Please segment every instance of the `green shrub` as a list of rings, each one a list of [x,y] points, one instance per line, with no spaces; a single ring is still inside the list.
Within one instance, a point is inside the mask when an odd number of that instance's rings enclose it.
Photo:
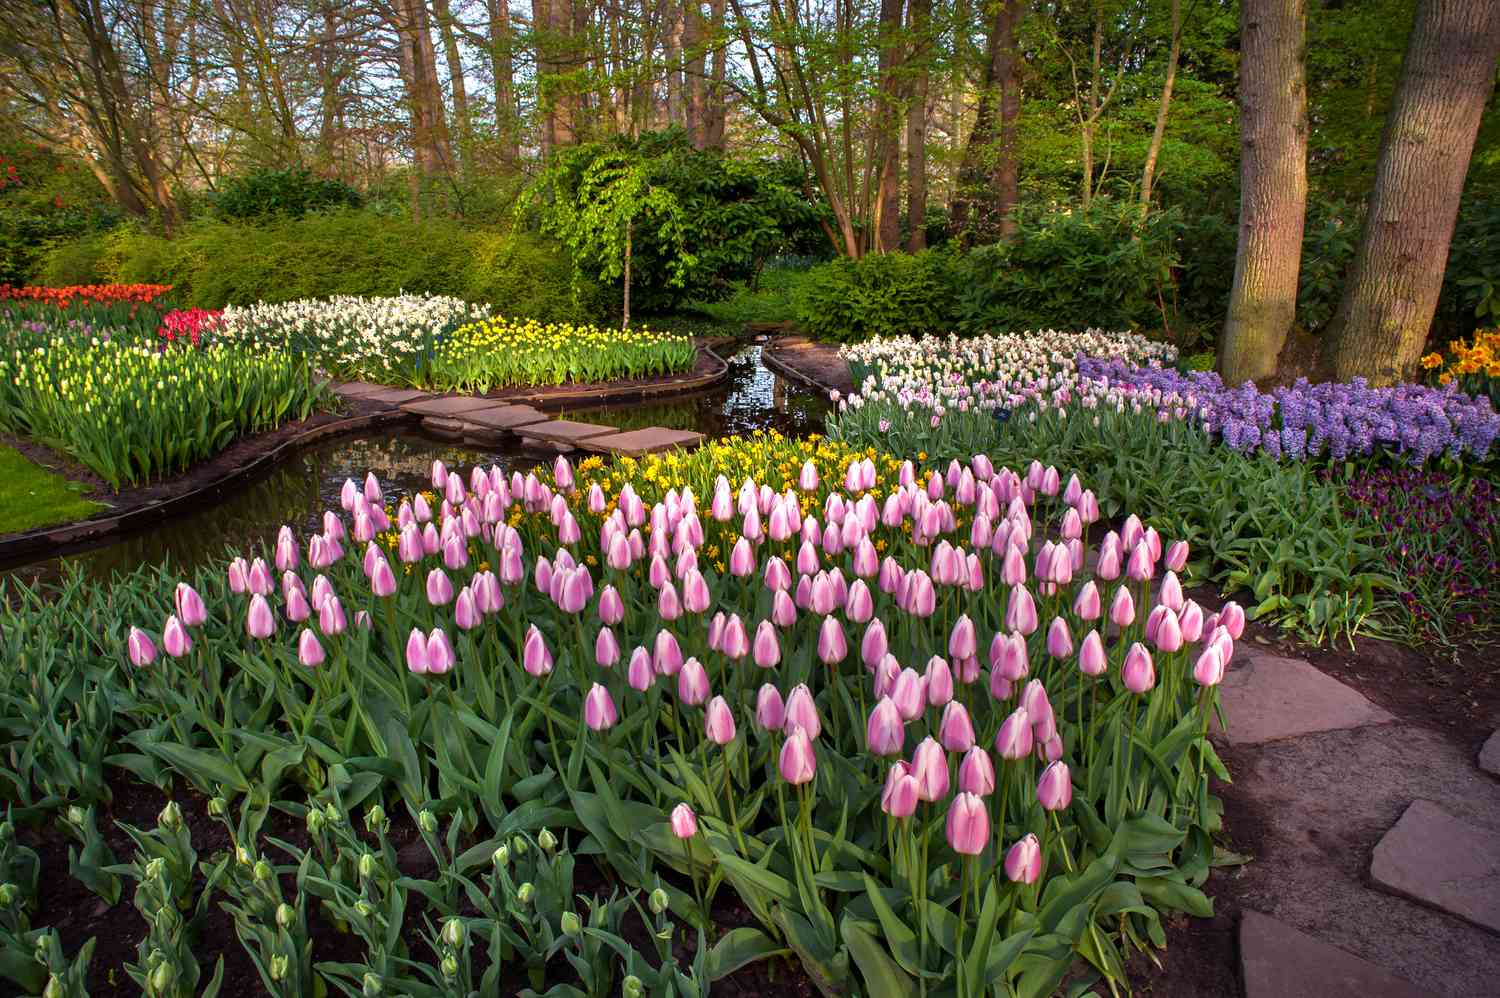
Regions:
[[[214,215],[227,220],[241,220],[261,218],[274,215],[300,217],[310,212],[360,207],[363,200],[358,190],[338,180],[318,177],[304,166],[278,170],[259,170],[225,181],[211,198]]]
[[[210,220],[195,222],[173,240],[130,226],[121,226],[103,238],[56,245],[47,253],[40,276],[48,284],[103,282],[172,284],[180,306],[209,308],[340,295],[387,296],[405,291],[437,294],[496,304],[509,314],[555,321],[594,319],[605,314],[602,291],[586,281],[575,297],[569,259],[557,245],[535,236],[441,220],[419,223],[363,211],[340,211],[273,220],[257,225]]]
[[[846,343],[859,342],[875,337],[921,334],[946,330],[955,318],[950,308],[954,292],[954,257],[947,252],[932,250],[913,255],[903,253],[873,254],[859,260],[839,259],[812,269],[793,292],[794,315],[799,328],[816,338]]]

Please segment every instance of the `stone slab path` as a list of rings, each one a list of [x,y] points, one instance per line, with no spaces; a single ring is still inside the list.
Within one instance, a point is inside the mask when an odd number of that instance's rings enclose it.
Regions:
[[[1479,755],[1478,764],[1480,768],[1492,774],[1500,775],[1500,731],[1497,731],[1486,741]]]
[[[1209,890],[1228,892],[1241,910],[1241,969],[1246,998],[1402,995],[1492,996],[1500,993],[1500,782],[1479,768],[1472,754],[1438,732],[1397,718],[1308,663],[1269,654],[1246,641],[1238,650],[1221,690],[1228,731],[1217,736],[1235,782],[1222,788],[1228,831],[1254,838],[1254,860],[1241,868],[1216,872]]]
[[[334,383],[333,390],[344,397],[383,403],[422,419],[423,428],[440,437],[482,445],[497,445],[513,437],[567,451],[581,447],[594,452],[636,456],[676,448],[693,448],[706,439],[702,433],[658,427],[624,431],[610,426],[554,418],[529,405],[478,396],[456,395],[437,395],[410,389],[401,389],[359,382]]]

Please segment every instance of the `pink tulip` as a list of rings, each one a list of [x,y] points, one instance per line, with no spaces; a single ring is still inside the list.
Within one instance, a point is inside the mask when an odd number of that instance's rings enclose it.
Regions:
[[[643,647],[637,647],[632,653],[627,671],[627,681],[631,688],[639,692],[643,692],[649,689],[655,680],[655,676],[649,652]]]
[[[730,614],[723,626],[718,648],[724,655],[732,660],[737,660],[746,656],[749,652],[749,640],[743,622],[738,614]]]
[[[928,705],[932,707],[943,707],[953,702],[954,682],[952,671],[946,659],[936,655],[930,658],[923,676],[923,684]]]
[[[771,620],[775,626],[783,628],[791,627],[797,620],[797,608],[792,598],[783,590],[779,590],[773,595]]]
[[[454,591],[451,581],[441,568],[434,568],[429,573],[426,579],[426,594],[429,604],[433,606],[442,606],[452,601],[454,597]]]
[[[600,591],[598,609],[601,620],[608,625],[617,625],[624,619],[624,607],[622,598],[616,587],[607,583]]]
[[[988,841],[990,830],[988,812],[983,799],[972,793],[960,792],[955,798],[949,809],[946,822],[946,833],[949,844],[959,855],[977,855],[982,852]]]
[[[446,632],[438,626],[430,632],[427,643],[428,669],[431,674],[442,675],[451,670],[456,661],[456,656]]]
[[[810,782],[816,774],[816,754],[811,737],[805,729],[797,726],[783,744],[779,759],[779,773],[786,782],[795,786]]]
[[[983,797],[987,796],[994,791],[996,784],[994,765],[987,751],[982,746],[974,745],[965,754],[959,766],[958,784],[961,791]]]
[[[658,595],[657,613],[662,620],[671,621],[677,620],[682,614],[681,602],[675,586],[668,580],[663,584]]]
[[[251,599],[247,614],[247,632],[252,638],[264,639],[270,637],[276,628],[275,617],[268,602],[262,594],[256,592]]]
[[[788,590],[791,586],[791,576],[790,571],[785,561],[778,557],[770,557],[767,561],[763,576],[764,583],[767,589],[774,592]]]
[[[1027,642],[1022,634],[1013,631],[1009,633],[997,632],[991,643],[989,657],[992,671],[996,672],[1003,678],[1011,682],[1019,681],[1029,675],[1029,658]]]
[[[810,690],[806,684],[798,684],[786,699],[785,707],[784,730],[789,734],[799,729],[806,732],[810,739],[817,739],[821,732],[821,721]]]
[[[1180,610],[1185,602],[1179,578],[1175,572],[1169,570],[1165,575],[1160,586],[1158,600],[1160,604],[1166,606],[1175,612]]]
[[[1178,622],[1184,642],[1192,643],[1200,640],[1204,632],[1204,618],[1202,608],[1194,600],[1187,600],[1178,613]]]
[[[1069,767],[1064,762],[1054,761],[1043,771],[1037,786],[1037,798],[1044,810],[1057,811],[1065,810],[1071,802],[1073,791]]]
[[[710,692],[710,682],[706,671],[697,658],[689,657],[683,663],[677,674],[678,696],[683,703],[689,706],[697,706],[702,704],[708,699]]]
[[[1195,681],[1201,685],[1207,687],[1215,686],[1222,682],[1225,670],[1224,661],[1217,647],[1210,645],[1198,657],[1194,667],[1193,674]]]
[[[1088,580],[1078,589],[1073,602],[1073,613],[1082,620],[1089,621],[1098,619],[1101,615],[1101,600],[1099,592],[1094,580]]]
[[[206,607],[201,597],[192,586],[185,582],[179,582],[174,591],[174,600],[177,616],[184,626],[193,627],[202,625],[207,619]]]
[[[1111,603],[1110,612],[1110,621],[1122,629],[1129,626],[1135,619],[1135,610],[1134,601],[1126,585],[1121,585],[1117,589]]]
[[[906,610],[914,616],[924,619],[931,617],[935,610],[935,592],[932,580],[922,569],[915,569],[908,575],[908,596]]]
[[[1048,654],[1054,658],[1063,659],[1071,656],[1073,649],[1072,637],[1064,617],[1055,617],[1049,626],[1047,633],[1047,646]]]
[[[882,562],[877,582],[881,591],[889,595],[897,593],[905,579],[905,572],[892,556],[887,556]]]
[[[1121,679],[1127,689],[1136,694],[1143,694],[1151,690],[1155,684],[1155,671],[1150,653],[1140,642],[1134,642],[1127,652],[1121,670]]]
[[[299,635],[297,648],[299,663],[305,667],[314,668],[322,664],[325,660],[325,651],[311,629],[303,628]]]
[[[766,731],[781,730],[785,723],[785,705],[778,689],[772,683],[765,683],[759,689],[756,702],[756,723]]]
[[[175,658],[183,657],[192,650],[192,641],[186,629],[180,619],[175,614],[167,616],[162,635],[162,648],[169,655]]]
[[[617,530],[612,532],[606,547],[606,563],[613,571],[624,571],[629,569],[632,560],[628,540],[625,534]]]
[[[247,578],[249,567],[244,557],[237,557],[231,561],[227,572],[229,589],[233,592],[239,594],[246,592],[248,587]]]
[[[1097,630],[1091,630],[1084,638],[1079,651],[1079,670],[1085,675],[1096,677],[1104,674],[1107,667],[1107,661],[1101,638]]]
[[[619,661],[621,654],[621,650],[615,635],[608,626],[602,626],[597,634],[594,649],[596,664],[606,668],[611,667]]]
[[[418,629],[414,628],[410,633],[406,646],[405,653],[406,663],[409,671],[415,674],[424,675],[429,672],[428,643],[427,637]]]
[[[299,623],[308,619],[312,613],[312,609],[306,597],[300,588],[293,588],[285,597],[286,607],[285,611],[289,620]]]
[[[886,756],[899,754],[903,748],[905,736],[903,719],[894,702],[888,697],[882,697],[871,711],[867,723],[866,735],[868,751],[875,755]]]
[[[1154,573],[1154,565],[1151,558],[1150,547],[1144,539],[1137,543],[1130,553],[1125,572],[1128,578],[1135,581],[1142,581],[1149,580]]]
[[[955,623],[948,640],[948,650],[950,657],[956,660],[966,659],[974,656],[977,651],[977,640],[973,622],[967,614],[961,614]]]
[[[671,811],[670,823],[673,834],[678,838],[684,840],[693,838],[698,833],[698,824],[696,816],[692,808],[686,803],[680,803]]]
[[[337,596],[330,594],[318,605],[319,630],[326,636],[336,635],[344,632],[347,627],[347,620],[341,603]]]
[[[885,629],[882,621],[878,618],[872,618],[869,623],[861,640],[861,658],[867,668],[872,668],[886,655],[888,648],[888,643]]]
[[[269,595],[274,588],[270,568],[264,560],[258,557],[252,561],[246,577],[247,588],[252,593],[262,595]]]
[[[1218,624],[1224,627],[1228,632],[1230,637],[1237,641],[1242,637],[1246,619],[1244,609],[1236,602],[1232,601],[1225,604],[1219,613]]]
[[[715,744],[722,747],[733,741],[736,736],[736,726],[732,711],[723,696],[715,696],[709,702],[705,712],[705,736]]]
[[[653,668],[658,675],[676,676],[683,666],[683,656],[679,645],[674,635],[669,631],[658,631],[653,646]]]
[[[1009,848],[1004,861],[1004,868],[1007,876],[1011,881],[1028,885],[1034,884],[1040,878],[1042,859],[1040,844],[1034,834],[1029,834]]]
[[[883,696],[893,695],[896,684],[902,672],[901,667],[893,655],[886,654],[874,668],[873,687],[874,696],[878,699]]]
[[[528,674],[538,678],[550,674],[553,669],[553,658],[543,635],[533,623],[527,630],[523,646],[523,667]]]
[[[938,738],[945,749],[952,752],[966,752],[974,746],[975,735],[971,719],[963,704],[955,700],[949,702],[944,709],[939,727]]]
[[[132,626],[128,632],[127,641],[127,652],[129,660],[133,666],[143,667],[154,662],[157,656],[157,649],[149,635],[138,627]]]
[[[378,597],[385,597],[393,595],[397,590],[397,581],[387,560],[382,556],[374,561],[373,569],[370,579],[372,593]]]
[[[614,702],[607,688],[595,682],[585,696],[583,707],[583,719],[588,728],[594,731],[602,731],[612,727],[618,722],[618,713]]]
[[[835,617],[825,617],[820,627],[817,648],[819,659],[826,664],[833,665],[843,661],[847,657],[848,651],[847,641],[842,626]]]
[[[820,477],[816,466],[811,459],[805,461],[800,470],[798,484],[801,491],[812,492],[818,488]]]
[[[1036,630],[1039,624],[1037,611],[1034,600],[1029,590],[1022,584],[1011,589],[1005,616],[1005,624],[1008,629],[1028,636]]]
[[[881,803],[882,810],[890,816],[898,818],[906,818],[914,814],[918,798],[918,782],[911,774],[909,765],[903,761],[897,761],[891,765],[882,794]]]
[[[862,624],[871,620],[873,616],[873,598],[864,580],[857,578],[849,588],[845,603],[845,615],[851,623]]]
[[[728,563],[729,573],[736,577],[747,577],[754,573],[756,562],[754,551],[749,540],[742,536],[735,543],[731,551]]]
[[[918,799],[928,802],[938,801],[948,795],[950,777],[947,759],[940,744],[929,736],[917,746],[912,759],[912,774],[918,785]]]
[[[1183,645],[1183,636],[1177,615],[1165,606],[1158,606],[1165,612],[1160,619],[1154,636],[1151,640],[1160,651],[1170,653],[1178,651]]]
[[[913,669],[908,668],[901,671],[889,693],[904,721],[914,720],[921,715],[926,706],[926,690],[922,676]]]
[[[1033,744],[1033,736],[1031,719],[1025,707],[1018,707],[1002,723],[995,740],[995,750],[1002,759],[1015,760],[1024,758],[1031,752]]]

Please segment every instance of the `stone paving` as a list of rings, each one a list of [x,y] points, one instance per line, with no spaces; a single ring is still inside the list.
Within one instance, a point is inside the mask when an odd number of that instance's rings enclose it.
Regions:
[[[1221,690],[1228,730],[1219,734],[1235,783],[1225,790],[1232,837],[1237,809],[1261,824],[1255,858],[1233,874],[1235,896],[1241,906],[1240,955],[1245,998],[1352,998],[1429,995],[1482,996],[1500,994],[1500,781],[1480,770],[1472,757],[1432,730],[1399,720],[1307,662],[1272,655],[1247,642],[1239,648]],[[1481,754],[1500,755],[1494,738]]]
[[[513,437],[568,452],[580,447],[592,451],[634,456],[670,449],[696,447],[706,438],[700,433],[655,426],[622,432],[615,427],[554,418],[531,406],[479,396],[442,395],[357,382],[333,384],[334,392],[346,397],[381,402],[421,418],[423,428],[440,437],[482,445],[497,445]]]

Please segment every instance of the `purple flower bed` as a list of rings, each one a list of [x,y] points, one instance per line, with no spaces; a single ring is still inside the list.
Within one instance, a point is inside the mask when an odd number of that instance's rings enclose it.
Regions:
[[[1182,373],[1172,368],[1132,366],[1120,361],[1079,358],[1078,372],[1081,377],[1181,393],[1193,399],[1201,419],[1231,447],[1246,454],[1260,450],[1274,457],[1307,458],[1326,456],[1336,460],[1389,450],[1419,465],[1440,454],[1484,460],[1500,431],[1500,417],[1488,398],[1474,398],[1453,389],[1406,384],[1390,388],[1370,388],[1365,382],[1309,384],[1306,380],[1265,393],[1248,382],[1237,388],[1227,388],[1215,372]]]

